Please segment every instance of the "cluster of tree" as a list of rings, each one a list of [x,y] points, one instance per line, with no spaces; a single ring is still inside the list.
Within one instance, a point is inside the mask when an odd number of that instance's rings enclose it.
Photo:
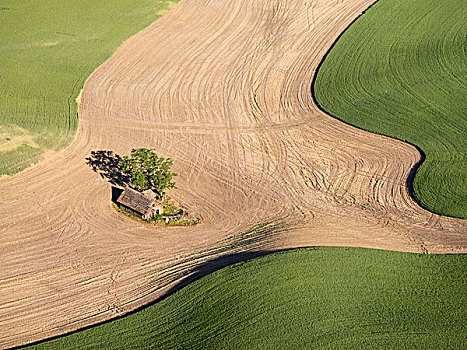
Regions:
[[[153,190],[161,197],[165,197],[165,189],[175,188],[175,182],[171,179],[178,174],[171,172],[173,161],[171,158],[165,158],[157,156],[155,150],[143,148],[139,148],[137,149],[133,149],[130,156],[124,156],[120,163],[123,172],[127,174],[130,180],[130,187],[134,188],[135,190],[142,191],[149,189]]]

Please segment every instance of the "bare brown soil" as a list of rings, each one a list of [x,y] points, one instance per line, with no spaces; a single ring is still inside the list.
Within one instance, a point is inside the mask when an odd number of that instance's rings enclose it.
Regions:
[[[0,180],[0,347],[8,347],[63,333],[116,316],[156,299],[204,262],[228,253],[314,245],[367,247],[414,252],[447,253],[467,252],[467,221],[438,216],[421,209],[409,196],[406,183],[410,170],[421,159],[416,149],[404,143],[358,130],[333,119],[318,109],[312,99],[310,85],[318,63],[340,32],[370,4],[373,0],[230,0],[183,0],[166,15],[129,40],[88,79],[81,96],[79,128],[75,142],[63,152],[47,156],[43,162],[17,175]],[[192,213],[202,218],[205,225],[184,228],[160,227],[138,223],[115,211],[110,202],[110,184],[91,169],[85,160],[93,150],[111,150],[121,155],[129,153],[133,147],[151,147],[174,159],[178,185],[172,196]]]

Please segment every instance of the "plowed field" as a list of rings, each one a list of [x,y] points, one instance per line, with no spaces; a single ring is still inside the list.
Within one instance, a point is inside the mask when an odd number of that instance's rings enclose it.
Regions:
[[[310,93],[310,85],[320,60],[336,38],[372,2],[367,0],[329,1],[255,1],[185,0],[148,28],[130,39],[87,80],[81,97],[77,138],[70,147],[19,174],[0,181],[0,267],[0,347],[17,345],[55,335],[116,316],[157,298],[207,260],[239,251],[256,251],[310,245],[357,246],[416,252],[467,252],[467,221],[434,215],[420,208],[409,196],[406,182],[421,156],[416,149],[401,142],[362,131],[335,120],[317,108]],[[110,150],[122,155],[137,147],[150,147],[174,160],[178,189],[171,194],[193,214],[202,217],[204,224],[188,228],[162,228],[138,223],[115,211],[110,202],[110,185],[86,164],[86,159],[93,150]]]

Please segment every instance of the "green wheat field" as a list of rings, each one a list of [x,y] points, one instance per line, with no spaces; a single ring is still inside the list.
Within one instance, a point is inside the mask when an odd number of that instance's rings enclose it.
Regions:
[[[151,306],[123,318],[33,346],[37,349],[364,349],[467,349],[467,255],[424,255],[355,248],[329,248],[321,247],[280,252],[223,268],[192,283]],[[321,107],[335,117],[366,130],[391,136],[418,146],[427,155],[414,180],[414,195],[422,206],[436,213],[467,218],[466,95],[466,28],[467,8],[463,2],[454,0],[426,1],[380,0],[351,26],[338,41],[321,66],[314,87],[314,93]],[[44,151],[61,149],[73,140],[78,123],[76,98],[86,79],[127,38],[150,24],[172,4],[167,1],[57,1],[8,1],[0,6],[0,33],[3,39],[0,45],[0,175],[18,172],[39,160]]]
[[[77,106],[76,99],[85,81],[93,71],[111,55],[125,39],[143,29],[163,14],[174,3],[167,0],[140,0],[136,2],[128,0],[104,1],[79,0],[75,1],[51,0],[37,1],[25,0],[19,1],[5,0],[0,5],[0,96],[0,175],[12,174],[20,171],[39,160],[44,151],[61,149],[73,140],[78,125]]]
[[[467,218],[467,60],[466,52],[467,19],[467,7],[464,1],[458,0],[381,0],[368,10],[343,34],[324,61],[317,75],[314,92],[319,105],[332,116],[363,129],[393,137],[417,145],[426,154],[426,159],[416,174],[413,185],[415,198],[421,206],[433,212],[454,217]]]
[[[277,253],[227,267],[192,283],[165,299],[141,311],[117,320],[35,346],[34,349],[350,349],[463,349],[467,344],[467,308],[467,256],[413,254],[357,248],[309,248]]]

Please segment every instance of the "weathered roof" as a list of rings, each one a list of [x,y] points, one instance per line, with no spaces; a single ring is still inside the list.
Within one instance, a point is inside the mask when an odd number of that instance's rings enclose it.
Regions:
[[[150,189],[146,190],[141,193],[144,194],[144,195],[153,199],[156,197],[156,193]]]
[[[154,199],[128,187],[127,186],[116,201],[144,215],[146,215],[150,213],[154,203]]]

